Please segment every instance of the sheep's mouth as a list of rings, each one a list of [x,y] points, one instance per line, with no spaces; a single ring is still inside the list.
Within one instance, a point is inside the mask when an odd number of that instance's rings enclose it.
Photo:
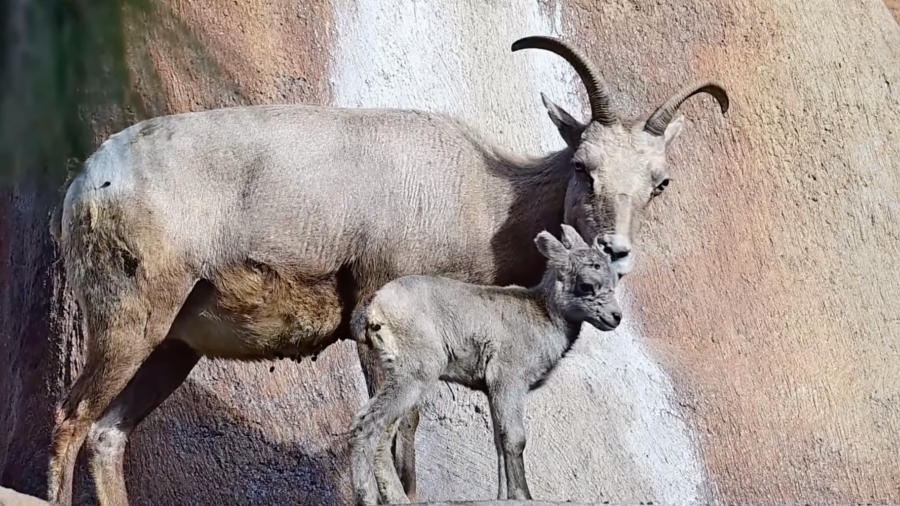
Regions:
[[[634,264],[631,254],[629,256],[615,260],[611,262],[612,267],[618,276],[619,279],[630,273],[634,266]]]

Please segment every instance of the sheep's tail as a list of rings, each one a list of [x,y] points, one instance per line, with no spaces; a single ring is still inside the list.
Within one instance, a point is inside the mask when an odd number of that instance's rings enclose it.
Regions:
[[[67,177],[63,185],[59,188],[58,192],[61,197],[52,210],[51,214],[49,227],[51,236],[58,245],[61,239],[62,219],[63,208],[64,200],[68,190],[76,176],[81,172],[82,165],[77,166],[77,168],[73,168],[70,164],[67,168]]]
[[[368,310],[376,294],[372,294],[364,299],[358,306],[351,318],[350,327],[352,339],[359,343],[368,344],[369,340],[367,335],[368,319]]]

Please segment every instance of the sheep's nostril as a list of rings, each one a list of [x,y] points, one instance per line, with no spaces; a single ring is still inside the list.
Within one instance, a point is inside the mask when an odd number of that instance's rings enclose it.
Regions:
[[[605,236],[603,242],[603,250],[610,258],[613,262],[620,260],[629,256],[631,249],[631,243],[626,237],[619,235],[613,236]]]
[[[611,314],[612,318],[616,325],[620,323],[622,319],[622,315],[621,311],[612,311]]]

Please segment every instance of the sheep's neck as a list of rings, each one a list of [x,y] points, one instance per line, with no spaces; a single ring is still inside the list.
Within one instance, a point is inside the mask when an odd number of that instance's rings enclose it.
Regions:
[[[497,159],[501,177],[509,183],[514,198],[507,212],[507,219],[493,240],[498,272],[492,284],[502,285],[515,284],[522,286],[530,286],[539,282],[546,265],[545,260],[534,247],[534,238],[544,230],[559,237],[564,216],[566,192],[572,173],[571,162],[572,150],[566,149],[541,158],[515,158],[510,155]]]

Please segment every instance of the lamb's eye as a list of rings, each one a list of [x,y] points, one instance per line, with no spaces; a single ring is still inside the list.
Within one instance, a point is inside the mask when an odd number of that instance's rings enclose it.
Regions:
[[[594,290],[594,286],[588,283],[579,283],[577,287],[579,294],[584,295],[586,295],[593,294]]]
[[[659,183],[655,187],[652,192],[653,196],[656,196],[662,193],[667,186],[669,185],[670,180],[669,178],[665,178]]]
[[[586,172],[586,167],[584,163],[578,160],[573,160],[572,163],[574,170],[580,172]]]

